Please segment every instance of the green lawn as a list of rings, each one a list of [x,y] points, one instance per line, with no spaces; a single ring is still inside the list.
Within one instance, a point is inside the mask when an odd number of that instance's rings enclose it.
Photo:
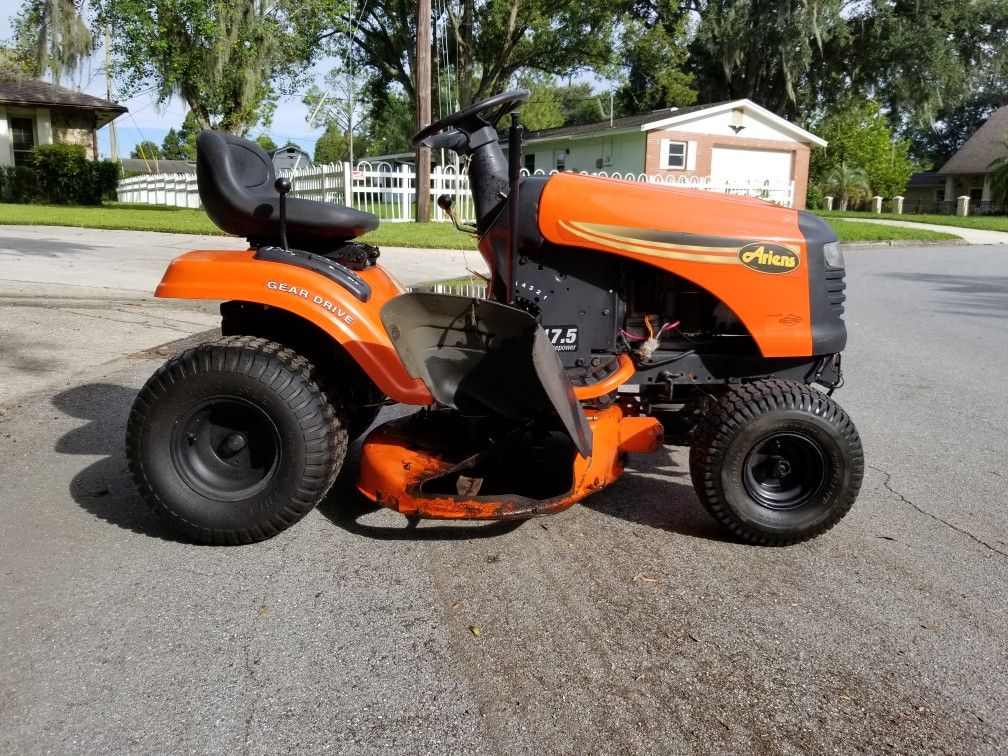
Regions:
[[[75,207],[38,205],[0,204],[0,225],[52,225],[183,233],[223,235],[202,211],[135,204],[112,203],[99,207]],[[362,237],[363,241],[379,246],[457,249],[475,249],[475,242],[471,237],[458,231],[450,223],[383,223],[377,231]],[[841,241],[900,241],[957,239],[954,235],[908,228],[849,222],[830,214],[826,219],[835,229]],[[997,230],[1008,230],[1008,218],[959,218],[960,221],[1000,221],[1005,224]]]
[[[923,241],[956,240],[961,238],[953,234],[928,230],[868,223],[861,223],[831,217],[825,219],[834,229],[841,242],[900,241]]]
[[[843,211],[818,211],[814,212],[828,220],[835,218],[857,218],[894,220],[978,229],[1008,232],[1008,216],[971,216],[961,217],[953,215],[921,214],[904,214],[900,215],[888,213],[878,214],[863,212]]]
[[[0,203],[0,225],[46,225],[199,234],[226,235],[214,225],[203,211],[159,206],[118,203],[110,203],[100,207],[75,207]],[[448,223],[383,223],[376,231],[361,238],[365,242],[379,246],[455,249],[475,249],[475,241]]]

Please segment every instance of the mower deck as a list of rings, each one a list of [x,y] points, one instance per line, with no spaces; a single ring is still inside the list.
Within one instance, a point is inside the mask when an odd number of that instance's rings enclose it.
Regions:
[[[558,512],[611,484],[622,474],[627,452],[648,452],[660,449],[663,441],[662,425],[654,418],[626,416],[618,405],[601,410],[588,409],[584,412],[592,430],[593,446],[589,457],[580,456],[570,438],[563,433],[520,425],[508,430],[484,428],[456,412],[422,412],[379,426],[364,440],[358,488],[368,499],[412,518],[493,520],[526,518]]]

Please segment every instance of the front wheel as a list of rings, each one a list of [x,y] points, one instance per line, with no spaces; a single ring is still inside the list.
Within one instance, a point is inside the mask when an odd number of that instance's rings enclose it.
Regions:
[[[831,528],[849,511],[860,489],[863,476],[863,451],[857,431],[847,414],[826,395],[804,384],[773,379],[758,381],[738,387],[724,396],[696,427],[690,452],[690,468],[693,484],[700,501],[713,516],[742,539],[762,545],[787,545],[812,538]]]
[[[298,521],[322,499],[335,480],[345,456],[347,444],[346,418],[337,399],[319,388],[313,364],[290,349],[258,337],[234,336],[190,349],[169,361],[148,380],[132,406],[127,429],[127,451],[130,473],[141,494],[157,512],[186,536],[210,543],[229,544],[248,543],[269,538]]]

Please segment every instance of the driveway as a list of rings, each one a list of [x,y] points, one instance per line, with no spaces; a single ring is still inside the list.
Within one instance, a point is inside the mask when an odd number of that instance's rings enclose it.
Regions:
[[[353,491],[352,459],[328,501],[295,527],[266,543],[234,548],[206,547],[172,541],[138,501],[125,469],[122,429],[135,392],[153,369],[182,344],[117,356],[0,403],[0,549],[3,577],[0,587],[0,752],[147,753],[746,753],[1000,753],[1008,746],[1008,683],[1006,398],[998,377],[1008,358],[1008,256],[993,247],[849,250],[849,349],[844,358],[848,384],[837,395],[861,429],[869,467],[861,495],[849,517],[819,540],[783,549],[756,548],[730,541],[695,501],[681,448],[635,459],[616,486],[559,515],[516,525],[423,524],[411,532],[400,515],[368,506]],[[14,362],[0,385],[28,377]],[[148,328],[138,322],[109,333]],[[52,332],[52,343],[77,337]]]
[[[219,325],[218,302],[197,303],[155,299],[152,294],[170,260],[190,249],[246,249],[248,244],[232,237],[206,236],[35,226],[0,226],[0,404],[52,384],[68,374],[81,374],[100,365]],[[382,251],[382,262],[406,284],[464,275],[467,267],[485,271],[485,265],[477,252],[388,248]]]

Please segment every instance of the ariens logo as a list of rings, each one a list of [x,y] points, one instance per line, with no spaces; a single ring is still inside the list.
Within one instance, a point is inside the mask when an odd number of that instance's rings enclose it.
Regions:
[[[798,254],[789,248],[780,245],[769,243],[752,243],[741,248],[738,253],[739,260],[746,266],[755,271],[774,274],[787,273],[799,268],[800,260]]]

